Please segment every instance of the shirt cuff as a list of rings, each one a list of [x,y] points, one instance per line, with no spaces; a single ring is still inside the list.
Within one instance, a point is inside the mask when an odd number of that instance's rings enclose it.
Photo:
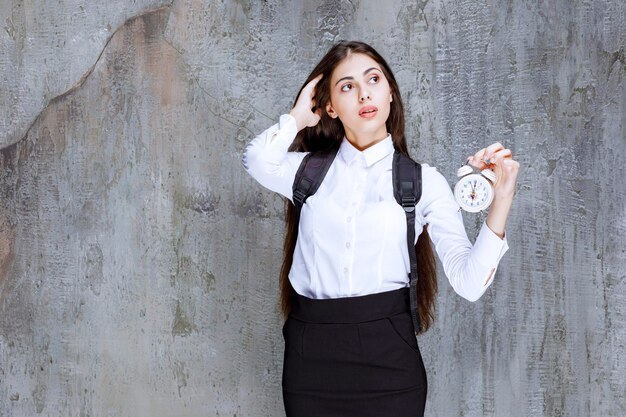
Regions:
[[[286,153],[288,147],[290,146],[298,132],[295,118],[288,113],[280,115],[277,127],[273,132],[269,132],[268,143],[274,147],[275,144],[283,148]]]
[[[485,220],[474,244],[474,254],[476,261],[485,266],[495,268],[504,254],[509,249],[506,232],[504,234],[504,238],[502,239],[488,227]]]
[[[279,121],[279,129],[281,129],[290,124],[292,124],[294,128],[297,128],[296,119],[289,113],[285,113],[280,116]]]

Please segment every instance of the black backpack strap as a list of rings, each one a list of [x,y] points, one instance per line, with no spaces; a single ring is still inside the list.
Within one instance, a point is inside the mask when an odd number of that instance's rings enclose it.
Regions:
[[[299,167],[294,180],[293,187],[293,203],[298,213],[305,202],[307,198],[315,193],[319,187],[327,173],[337,153],[338,147],[330,150],[315,152],[311,152],[305,156]]]
[[[417,278],[417,262],[415,248],[415,207],[421,196],[421,165],[413,160],[397,151],[394,152],[392,174],[393,180],[394,196],[397,202],[401,205],[405,212],[407,224],[407,243],[410,261],[410,295],[411,313],[416,336],[421,330],[421,326],[419,320],[416,295]]]

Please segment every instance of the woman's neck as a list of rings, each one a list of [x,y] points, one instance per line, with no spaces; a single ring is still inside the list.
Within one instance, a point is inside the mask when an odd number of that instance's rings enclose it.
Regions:
[[[350,131],[346,131],[346,138],[354,147],[360,151],[362,151],[380,142],[385,139],[388,135],[385,129],[384,131],[373,134],[356,134]]]

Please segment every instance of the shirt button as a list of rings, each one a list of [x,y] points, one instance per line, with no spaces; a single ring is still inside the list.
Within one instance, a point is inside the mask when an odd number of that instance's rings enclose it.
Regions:
[[[351,218],[352,219],[350,216],[346,218],[346,220],[348,223],[351,222]]]
[[[351,245],[350,242],[346,242],[346,248],[350,248]]]
[[[344,266],[343,271],[346,275],[348,273],[348,269],[349,268],[345,267]]]

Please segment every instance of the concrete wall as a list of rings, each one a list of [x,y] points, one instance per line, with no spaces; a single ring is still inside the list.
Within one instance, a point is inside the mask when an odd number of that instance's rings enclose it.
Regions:
[[[522,166],[516,198],[507,229],[511,249],[503,259],[491,289],[475,304],[456,296],[441,271],[436,325],[419,339],[429,378],[427,416],[614,416],[626,414],[626,277],[625,84],[626,6],[622,0],[570,1],[263,1],[106,2],[96,7],[92,2],[63,0],[56,2],[5,2],[0,5],[0,144],[0,416],[284,416],[280,386],[283,346],[277,302],[282,230],[282,200],[256,184],[243,170],[239,159],[247,142],[290,109],[298,88],[319,57],[338,39],[364,39],[387,57],[403,90],[412,155],[437,167],[451,182],[464,156],[497,140],[511,148]],[[468,235],[476,236],[480,218],[466,216]]]

